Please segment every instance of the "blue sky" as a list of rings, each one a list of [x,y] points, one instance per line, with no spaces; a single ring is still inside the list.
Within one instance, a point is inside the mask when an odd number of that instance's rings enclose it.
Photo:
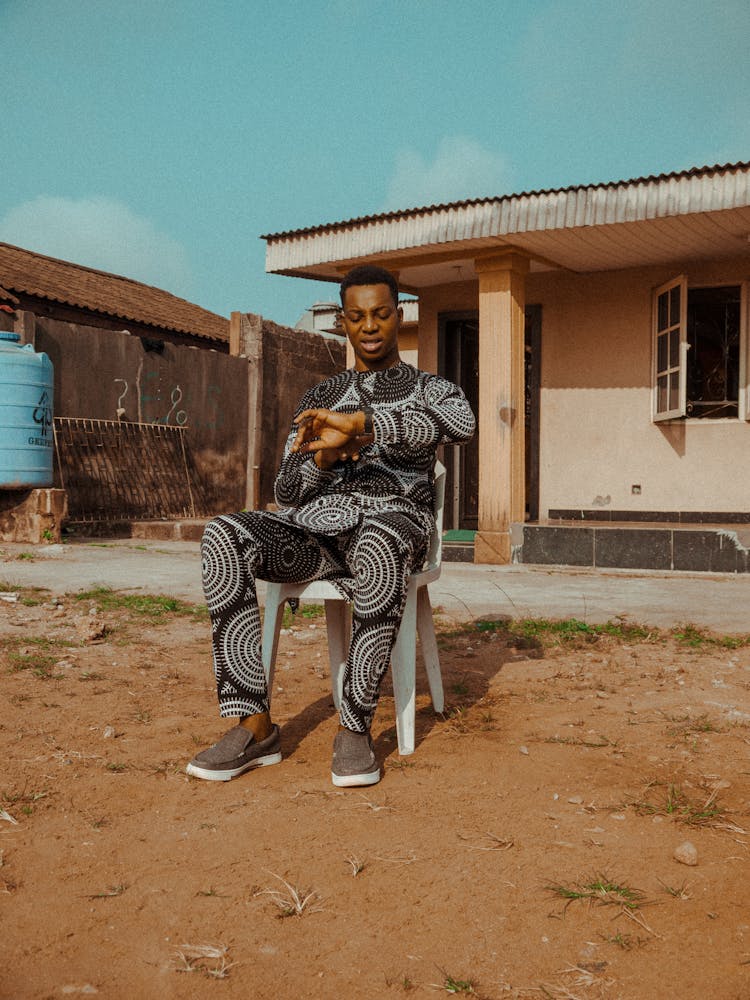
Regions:
[[[129,276],[166,288],[220,314],[248,310],[291,325],[314,299],[335,297],[334,286],[265,274],[262,234],[384,211],[458,199],[610,180],[750,158],[750,4],[745,0],[631,0],[626,4],[609,0],[493,0],[293,0],[0,0],[2,156],[0,160],[0,240]]]

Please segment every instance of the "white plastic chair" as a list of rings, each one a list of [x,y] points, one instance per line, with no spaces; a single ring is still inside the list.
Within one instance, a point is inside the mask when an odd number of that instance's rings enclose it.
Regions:
[[[391,662],[399,753],[407,756],[415,751],[416,638],[419,634],[431,698],[435,712],[440,713],[444,708],[444,697],[438,650],[427,585],[440,577],[441,568],[443,513],[446,470],[440,462],[435,463],[435,530],[430,540],[426,561],[422,570],[412,574],[408,582],[406,602],[398,636],[391,655]],[[315,581],[305,584],[267,583],[262,641],[262,658],[270,696],[273,689],[273,680],[279,635],[285,602],[292,597],[301,601],[323,602],[325,607],[332,688],[334,703],[339,708],[351,632],[351,616],[349,607],[333,584],[327,581]]]

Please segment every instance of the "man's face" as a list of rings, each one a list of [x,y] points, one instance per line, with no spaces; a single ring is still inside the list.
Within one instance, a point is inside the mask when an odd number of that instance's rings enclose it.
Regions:
[[[390,287],[385,284],[353,286],[346,288],[342,316],[342,324],[355,354],[355,367],[357,371],[382,370],[397,364],[400,359],[398,348],[398,334],[403,311],[394,303]]]

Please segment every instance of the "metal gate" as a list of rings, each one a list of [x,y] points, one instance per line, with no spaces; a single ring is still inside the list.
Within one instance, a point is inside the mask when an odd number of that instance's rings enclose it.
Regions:
[[[84,418],[54,417],[54,430],[57,485],[66,490],[70,521],[103,522],[156,519],[173,519],[207,516],[204,492],[189,453],[185,437],[186,427]]]

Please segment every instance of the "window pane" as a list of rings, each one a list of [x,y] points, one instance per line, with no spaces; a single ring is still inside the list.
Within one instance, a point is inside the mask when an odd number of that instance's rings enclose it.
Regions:
[[[679,355],[680,345],[679,328],[671,331],[669,335],[670,340],[669,361],[670,368],[675,368],[679,366]]]
[[[675,286],[669,291],[670,301],[670,317],[669,321],[670,325],[675,325],[679,323],[680,319],[680,286]]]
[[[657,373],[664,372],[667,367],[667,334],[662,334],[657,337]]]
[[[738,413],[740,342],[740,286],[726,286],[690,290],[688,297],[687,337],[690,347],[687,366],[687,391],[693,415],[706,418],[736,417]]]
[[[670,379],[669,408],[671,409],[675,409],[679,407],[679,371],[672,371],[669,377]]]
[[[665,329],[668,325],[668,293],[664,292],[658,296],[657,313],[657,329],[660,331]]]
[[[657,380],[657,411],[660,413],[664,412],[668,409],[667,386],[667,376],[660,376]]]

